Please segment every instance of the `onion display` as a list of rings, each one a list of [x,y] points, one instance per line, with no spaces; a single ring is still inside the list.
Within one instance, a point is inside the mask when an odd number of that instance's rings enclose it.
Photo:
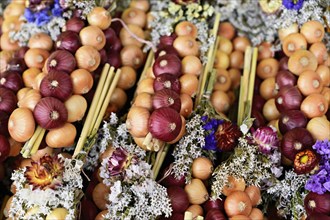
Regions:
[[[70,73],[76,68],[76,60],[74,56],[69,52],[65,50],[57,50],[50,55],[47,60],[47,70],[48,72],[52,70],[63,71],[69,74]]]

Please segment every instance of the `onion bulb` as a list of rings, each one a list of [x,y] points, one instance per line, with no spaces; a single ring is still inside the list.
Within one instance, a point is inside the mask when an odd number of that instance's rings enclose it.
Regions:
[[[91,46],[95,48],[96,50],[100,50],[104,47],[106,43],[106,39],[104,34],[102,30],[99,27],[95,26],[87,26],[82,29],[79,34],[81,42],[81,44],[87,46]]]
[[[203,67],[203,66],[199,58],[195,56],[189,55],[191,56],[186,56],[182,59],[181,64],[182,62],[182,73],[185,74],[192,74],[198,76],[202,73]]]
[[[222,37],[224,37],[230,40],[233,39],[236,33],[234,26],[229,22],[221,22],[219,26],[218,35]]]
[[[247,188],[243,191],[246,192],[249,197],[251,201],[252,206],[254,207],[260,204],[261,202],[261,195],[260,188],[256,186],[252,185],[247,187],[245,187]]]
[[[121,72],[119,80],[117,86],[118,87],[125,90],[132,88],[135,84],[136,83],[137,75],[136,70],[129,66],[124,66],[122,67],[121,68]]]
[[[265,79],[267,78],[276,76],[277,73],[279,69],[279,62],[274,58],[268,58],[263,60],[262,60],[258,63],[257,70],[257,74],[261,79]]]
[[[195,159],[194,160],[191,168],[192,172],[192,176],[199,179],[204,180],[205,180],[209,179],[212,174],[213,170],[213,165],[211,160],[205,157],[199,157]]]
[[[9,156],[10,148],[11,147],[9,142],[7,138],[4,136],[0,134],[0,163],[1,163]]]
[[[251,201],[247,193],[240,191],[237,191],[233,192],[225,199],[225,203],[224,204],[225,210],[228,216],[231,217],[237,215],[243,215],[247,216],[251,213],[252,207]]]
[[[274,97],[271,99],[267,100],[263,107],[262,114],[263,112],[263,115],[267,121],[275,120],[279,118],[280,117],[280,113],[276,106]]]
[[[321,22],[314,20],[310,20],[312,21],[305,22],[302,26],[300,30],[300,32],[306,39],[309,44],[311,44],[317,42],[321,42],[324,36],[325,32],[323,25]]]
[[[246,186],[245,180],[242,178],[236,178],[233,176],[228,176],[228,183],[223,187],[223,191],[222,192],[225,196],[229,196],[232,192],[237,191],[244,191]]]
[[[73,124],[69,123],[65,123],[63,126],[53,129],[48,132],[46,136],[46,142],[49,147],[56,148],[71,147],[74,143],[74,141],[76,137],[77,132],[75,127]]]
[[[76,51],[75,56],[78,68],[82,68],[87,70],[91,72],[95,70],[96,70],[100,63],[101,59],[100,54],[94,47],[90,46],[82,46]]]
[[[49,52],[47,50],[35,48],[29,48],[31,49],[27,50],[24,56],[24,60],[26,64],[29,68],[34,67],[39,68],[37,69],[42,69],[43,66],[46,60],[49,56]]]
[[[312,135],[315,141],[316,140],[321,140],[330,139],[330,122],[324,116],[322,117],[315,117],[309,120],[306,127],[307,129]]]
[[[171,186],[167,188],[167,193],[171,203],[171,205],[173,212],[182,213],[189,207],[189,203],[188,196],[184,189],[180,187],[176,186]]]
[[[309,192],[305,198],[304,200],[304,204],[307,214],[312,215],[310,214],[317,213],[323,214],[327,215],[330,215],[330,193],[328,192],[323,193],[325,194],[318,194],[313,192]]]
[[[216,111],[220,113],[224,113],[228,111],[230,107],[230,99],[228,95],[224,92],[220,90],[216,90],[218,91],[214,91],[211,96],[211,102]]]
[[[282,46],[283,52],[284,52],[286,56],[290,57],[296,50],[303,49],[307,49],[307,42],[304,36],[300,33],[294,33],[290,34],[283,39]]]
[[[244,53],[245,53],[246,48],[249,46],[251,46],[250,40],[247,37],[243,36],[239,36],[235,38],[234,37],[233,43],[235,52],[236,51],[240,51]]]
[[[308,118],[311,118],[323,116],[327,111],[328,109],[328,103],[324,96],[322,94],[314,93],[315,94],[308,95],[302,102],[300,107],[301,111],[303,111]]]
[[[110,188],[106,186],[106,185],[102,183],[98,183],[95,187],[93,191],[92,197],[95,204],[100,210],[104,210],[108,207],[106,207],[107,203],[107,199],[106,196],[109,195],[110,191]]]
[[[14,92],[9,89],[0,87],[0,111],[5,111],[3,112],[11,113],[16,107],[17,99],[14,93]]]
[[[12,113],[9,118],[8,123],[8,128],[10,136],[16,141],[20,142],[24,142],[30,139],[32,136],[35,130],[35,123],[32,112],[27,108],[16,108]]]
[[[131,135],[135,137],[145,137],[149,131],[148,130],[148,122],[150,115],[148,109],[141,107],[132,107],[128,113],[126,123],[127,128]]]
[[[135,45],[126,45],[128,46],[124,46],[120,52],[120,58],[123,66],[130,66],[136,69],[140,68],[143,64],[145,57],[145,56],[141,48]]]
[[[94,7],[91,11],[87,16],[87,20],[90,25],[92,26],[96,26],[103,30],[107,29],[110,26],[112,18],[109,11],[108,11],[103,7]]]
[[[174,47],[178,52],[181,58],[189,55],[198,56],[199,54],[199,44],[193,37],[189,36],[179,36],[174,40],[173,45]]]
[[[73,89],[73,93],[76,94],[85,94],[89,92],[93,86],[93,81],[94,83],[93,77],[91,73],[85,69],[75,69],[70,75],[72,83]]]
[[[178,23],[175,28],[175,34],[178,36],[190,36],[194,38],[198,37],[197,36],[197,27],[192,23],[188,21],[182,21]]]
[[[127,24],[133,24],[138,26],[142,28],[144,28],[146,24],[147,20],[147,16],[145,12],[137,8],[130,7],[126,9],[123,12],[121,17],[123,21]]]
[[[181,93],[184,93],[190,95],[192,97],[194,97],[196,95],[198,88],[198,84],[199,82],[197,76],[188,74],[183,74],[179,79],[181,87]]]
[[[321,77],[315,72],[310,70],[309,71],[305,71],[300,74],[298,78],[297,85],[297,86],[302,94],[305,96],[307,96],[314,93],[320,93],[322,89],[322,81]]]
[[[73,95],[68,99],[66,100],[64,104],[68,112],[68,117],[67,121],[69,122],[73,122],[81,120],[85,114],[87,107],[87,102],[85,98],[83,96],[79,95]]]
[[[44,33],[40,32],[42,33],[37,33],[31,36],[31,37],[28,42],[28,47],[31,48],[36,48],[43,49],[49,51],[51,50],[53,46],[53,42],[51,38],[48,34]]]
[[[187,193],[190,204],[195,204],[199,205],[203,203],[209,199],[209,195],[206,188],[204,184],[200,179],[194,178],[193,178],[190,183],[185,186],[184,189]]]
[[[292,73],[296,75],[299,75],[303,72],[309,70],[315,71],[316,70],[318,65],[317,60],[314,54],[307,50],[305,50],[301,49],[294,52],[290,57],[288,61],[288,68]]]

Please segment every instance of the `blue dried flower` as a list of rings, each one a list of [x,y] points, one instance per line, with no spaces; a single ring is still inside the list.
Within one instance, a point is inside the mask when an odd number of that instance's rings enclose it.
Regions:
[[[303,6],[304,0],[282,0],[283,7],[284,5],[287,9],[292,10],[300,10]]]
[[[305,186],[305,189],[319,194],[323,194],[327,192],[330,192],[330,143],[327,139],[323,141],[316,141],[312,148],[316,150],[316,151],[321,157],[320,168],[317,173],[311,176],[307,182]]]
[[[207,135],[205,137],[205,144],[204,149],[209,150],[217,150],[217,141],[215,137],[215,134],[217,130],[219,125],[223,123],[223,120],[217,119],[210,119],[209,121],[207,116],[202,116],[202,121],[206,122],[208,119],[208,122],[203,125],[203,129],[207,132]]]
[[[36,18],[35,19],[35,15],[34,13],[31,9],[27,8],[26,8],[24,13],[24,17],[25,17],[27,21],[31,23],[34,22]]]
[[[42,26],[48,23],[51,19],[51,18],[48,14],[46,10],[44,10],[40,12],[35,14],[36,15],[36,19],[35,21],[37,25],[38,26]]]

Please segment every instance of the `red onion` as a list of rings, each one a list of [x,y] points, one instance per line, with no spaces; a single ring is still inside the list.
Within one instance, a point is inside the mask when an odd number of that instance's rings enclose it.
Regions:
[[[80,206],[81,204],[81,212],[79,218],[81,220],[86,220],[95,219],[98,213],[98,210],[95,204],[90,200],[85,197],[81,200]]]
[[[266,101],[262,96],[258,94],[254,94],[253,99],[253,101],[252,108],[260,112],[262,112],[263,107],[266,102]]]
[[[181,213],[172,213],[173,214],[169,217],[167,218],[163,217],[159,219],[161,220],[184,220],[184,215]]]
[[[159,45],[161,46],[166,45],[173,45],[173,43],[177,36],[175,33],[173,33],[169,36],[163,35],[165,36],[160,37],[160,41]]]
[[[171,54],[176,56],[179,57],[179,55],[176,49],[171,45],[167,45],[163,46],[160,46],[162,47],[158,48],[155,54],[155,59],[156,59],[160,56],[166,55],[167,54]]]
[[[307,216],[306,220],[330,220],[330,216],[324,214],[318,213],[314,213],[312,214],[308,216]]]
[[[22,47],[20,47],[16,52],[15,50],[14,57],[17,58],[21,58],[23,59],[26,52],[29,48],[30,47],[24,46]]]
[[[8,156],[10,151],[10,144],[6,137],[2,135],[0,135],[0,163],[4,161]]]
[[[175,186],[184,187],[185,185],[185,177],[183,176],[177,179],[177,177],[176,179],[174,173],[169,171],[171,168],[172,170],[172,165],[170,165],[164,169],[161,176],[160,184],[168,188],[170,186]],[[169,172],[171,173],[168,173]]]
[[[157,58],[153,66],[153,72],[156,77],[166,73],[174,75],[178,77],[181,75],[181,61],[179,58],[179,57],[169,54],[168,54]]]
[[[120,54],[115,52],[109,52],[111,53],[107,53],[107,63],[108,63],[115,68],[120,68],[122,65],[121,61]]]
[[[302,95],[297,87],[293,86],[283,86],[279,91],[275,99],[276,108],[281,112],[285,111],[286,110],[299,110],[300,108],[301,103],[303,99]]]
[[[68,99],[71,95],[73,90],[73,86],[72,81],[70,76],[64,72],[60,71],[57,71],[53,70],[43,78],[40,84],[40,92],[42,96],[47,97],[54,97],[60,99],[58,100],[64,101]]]
[[[121,50],[122,46],[120,39],[117,36],[115,32],[112,28],[109,27],[108,29],[104,30],[105,38],[106,38],[106,42],[105,49],[108,51],[113,50],[111,51],[118,52]]]
[[[6,88],[1,88],[0,86],[0,111],[3,111],[10,114],[17,106],[17,99],[13,91],[10,90]]]
[[[64,103],[57,99],[52,97],[46,97],[41,99],[35,107],[34,112],[33,110],[34,117],[37,123],[43,128],[48,129],[52,129],[60,127],[67,121],[68,117],[68,113]]]
[[[74,17],[70,19],[66,22],[66,23],[63,29],[63,31],[73,31],[77,33],[79,33],[82,28],[85,27],[85,24],[83,20],[78,17]]]
[[[16,71],[22,74],[27,68],[26,64],[25,63],[24,58],[14,58],[10,60],[7,65],[7,70],[14,71]]]
[[[169,198],[171,202],[171,207],[172,205],[173,212],[182,213],[189,207],[189,201],[188,196],[184,189],[180,187],[176,186],[172,186],[168,188],[167,189],[167,193]]]
[[[279,66],[280,70],[288,70],[288,63],[289,57],[285,56],[281,58],[279,62]]]
[[[8,70],[1,74],[0,75],[0,86],[4,87],[11,90],[16,93],[19,90],[24,86],[22,77],[21,76],[17,71]]]
[[[73,31],[64,31],[66,32],[62,32],[58,37],[55,43],[57,51],[58,50],[66,50],[74,54],[81,45],[79,34]]]
[[[263,81],[260,77],[256,76],[255,80],[254,89],[254,94],[260,94],[260,91],[259,93],[260,86]]]
[[[204,203],[203,206],[205,212],[207,213],[211,210],[214,209],[221,210],[223,213],[224,209],[224,199],[222,200],[219,199],[213,200],[210,199]]]
[[[280,89],[285,86],[293,86],[297,84],[297,80],[296,76],[289,71],[287,70],[282,70],[278,72],[275,77],[276,86]]]
[[[211,210],[207,212],[207,214],[205,218],[205,220],[225,220],[227,219],[223,213],[218,209],[211,209]]]
[[[318,213],[328,215],[330,215],[330,194],[329,192],[322,194],[318,194],[313,192],[309,192],[305,198],[304,201],[305,211],[306,209],[307,214],[312,215],[310,214]]]
[[[280,117],[279,120],[279,129],[281,133],[281,134],[285,134],[288,131],[294,128],[298,127],[305,128],[307,124],[307,118],[302,111],[298,110],[287,110],[289,111],[282,112]]]
[[[164,89],[164,88],[173,90],[174,91],[179,94],[180,94],[181,86],[179,79],[175,76],[170,74],[165,73],[155,78],[153,85],[154,91],[158,91]]]
[[[101,58],[101,63],[100,63],[102,66],[106,64],[104,63],[107,63],[108,58],[106,50],[104,48],[99,51]]]
[[[181,108],[181,100],[179,94],[169,89],[164,89],[156,92],[155,93],[152,100],[152,104],[154,109],[158,109],[164,107],[169,107],[177,111],[178,112],[180,112]]]
[[[47,64],[46,64],[48,72],[49,71],[54,70],[63,71],[69,74],[76,68],[76,60],[74,56],[69,52],[65,50],[57,50],[51,54],[47,60]]]
[[[284,156],[293,161],[295,159],[295,155],[299,152],[306,149],[310,149],[314,143],[314,140],[312,136],[308,130],[304,128],[295,128],[291,130],[290,130],[286,133],[284,135],[282,139],[281,146],[281,151]]]
[[[7,112],[1,111],[0,112],[0,135],[3,135],[7,137],[9,136],[8,125],[9,114],[5,113]]]
[[[173,109],[168,107],[164,107],[159,109],[154,110],[150,116],[148,124],[149,130],[153,137],[162,141],[166,142],[170,142],[174,140],[179,134],[181,130],[182,124],[182,122],[180,114]]]
[[[266,121],[262,113],[259,111],[255,109],[252,109],[251,116],[251,117],[255,119],[253,122],[253,127],[257,129],[258,128],[266,125]]]

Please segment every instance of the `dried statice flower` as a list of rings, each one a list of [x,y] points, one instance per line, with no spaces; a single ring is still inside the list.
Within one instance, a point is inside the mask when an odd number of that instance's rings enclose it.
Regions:
[[[29,217],[29,219],[43,219],[55,208],[62,207],[68,210],[68,214],[64,220],[75,219],[76,217],[76,208],[83,194],[82,191],[83,184],[82,183],[81,170],[83,163],[82,161],[67,159],[60,155],[59,155],[57,160],[61,161],[61,165],[54,160],[50,162],[50,157],[43,160],[47,160],[43,164],[46,170],[48,169],[55,173],[61,170],[61,185],[55,188],[45,187],[35,189],[34,185],[31,185],[25,175],[29,168],[26,168],[15,170],[12,176],[13,183],[16,188],[16,192],[13,196],[13,198],[9,212],[9,217],[17,219],[25,219],[24,217],[31,208],[34,208],[34,212]],[[55,163],[50,166],[46,166],[45,163],[50,164]]]
[[[304,186],[307,180],[308,176],[306,175],[297,175],[294,171],[290,170],[285,173],[285,177],[281,180],[277,180],[276,184],[275,184],[267,189],[266,194],[262,195],[268,198],[264,200],[271,200],[276,201],[276,207],[280,215],[286,218],[290,216],[293,219],[299,219],[305,214],[304,203],[304,199],[307,194],[308,193],[304,190]]]
[[[317,170],[315,174],[311,175],[307,182],[305,186],[305,189],[319,194],[323,194],[327,192],[330,192],[330,142],[327,140],[322,141],[318,140],[313,146],[313,149],[321,156],[320,167],[318,171]]]
[[[77,10],[81,10],[81,17],[82,19],[86,19],[87,15],[91,12],[92,9],[97,6],[95,0],[65,0],[61,2],[62,7],[66,8],[66,10],[70,10],[72,11]]]
[[[206,146],[206,142],[205,138],[207,133],[203,127],[204,122],[201,115],[197,114],[186,122],[186,133],[180,141],[174,146],[173,154],[174,160],[173,167],[174,177],[179,178],[185,176],[187,184],[191,179],[191,167],[193,160],[204,155],[208,154],[207,156],[213,160],[215,157],[215,151],[208,150],[204,150]]]
[[[276,178],[271,170],[274,166],[278,166],[276,163],[275,165],[269,155],[262,154],[259,150],[259,147],[251,144],[249,140],[250,138],[248,134],[247,137],[243,137],[239,138],[238,146],[234,149],[234,153],[225,161],[220,164],[213,173],[211,189],[211,194],[213,199],[221,198],[223,187],[228,184],[228,177],[232,176],[238,179],[242,178],[246,181],[247,185],[255,185],[260,187],[264,186],[265,182],[273,182]]]

